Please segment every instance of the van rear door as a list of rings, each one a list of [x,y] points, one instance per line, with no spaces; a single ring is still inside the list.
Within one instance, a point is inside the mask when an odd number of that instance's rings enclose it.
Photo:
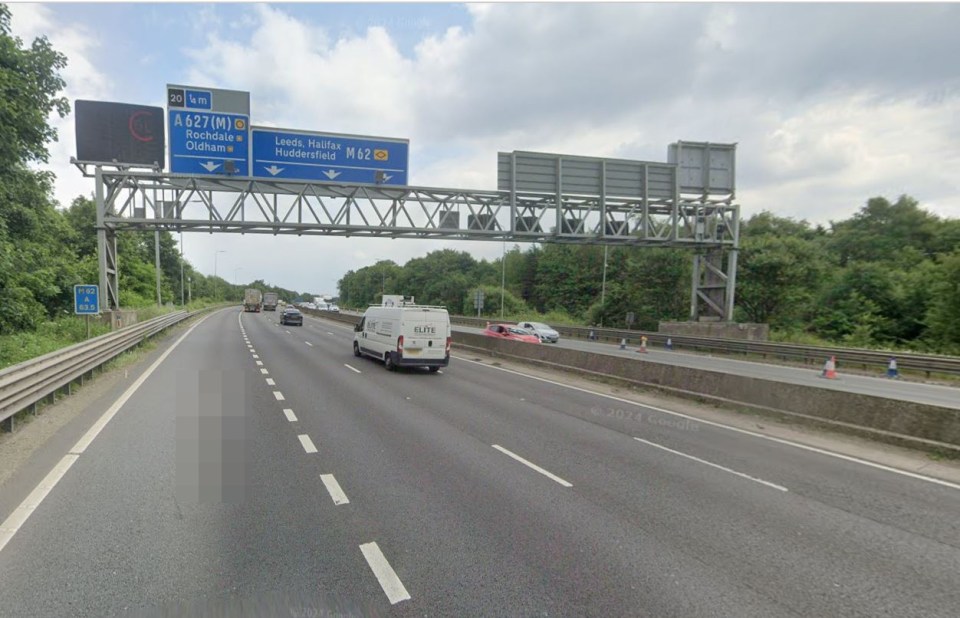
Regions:
[[[404,311],[403,320],[403,357],[409,359],[416,359],[433,360],[446,358],[446,341],[450,334],[449,316],[445,311],[417,309]]]

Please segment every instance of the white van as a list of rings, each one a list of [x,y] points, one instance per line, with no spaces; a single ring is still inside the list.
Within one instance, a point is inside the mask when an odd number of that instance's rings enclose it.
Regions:
[[[398,306],[370,306],[355,327],[353,346],[355,356],[364,355],[382,360],[389,371],[399,366],[412,366],[425,367],[434,372],[449,365],[451,338],[451,331],[449,315],[445,307],[402,304]]]

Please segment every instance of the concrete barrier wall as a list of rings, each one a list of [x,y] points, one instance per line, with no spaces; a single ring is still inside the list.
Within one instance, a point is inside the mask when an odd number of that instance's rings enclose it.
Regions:
[[[836,426],[867,430],[870,434],[893,442],[953,448],[960,447],[960,410],[809,386],[791,384],[706,370],[695,369],[648,361],[642,357],[635,359],[548,346],[501,340],[478,334],[453,331],[454,349],[481,351],[496,356],[539,363],[572,371],[586,372],[623,379],[635,383],[719,399],[820,421]],[[307,310],[309,314],[332,319],[348,324],[356,324],[360,317]]]
[[[703,337],[746,340],[744,341],[767,341],[769,337],[769,324],[745,323],[719,322],[677,322],[663,321],[658,323],[658,332],[666,334],[696,337]]]
[[[931,446],[960,446],[960,410],[815,387],[791,384],[706,370],[695,369],[653,362],[641,358],[633,359],[554,347],[499,340],[473,333],[454,333],[454,344],[509,358],[526,359],[578,371],[583,371],[626,379],[632,382],[718,398],[751,406],[800,415],[827,422],[888,433],[929,442]]]

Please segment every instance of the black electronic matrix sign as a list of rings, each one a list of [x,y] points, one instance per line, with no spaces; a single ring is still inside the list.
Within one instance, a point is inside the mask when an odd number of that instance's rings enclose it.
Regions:
[[[164,113],[163,108],[111,102],[76,100],[75,105],[77,161],[95,163],[110,163],[151,166],[163,169],[165,160]]]

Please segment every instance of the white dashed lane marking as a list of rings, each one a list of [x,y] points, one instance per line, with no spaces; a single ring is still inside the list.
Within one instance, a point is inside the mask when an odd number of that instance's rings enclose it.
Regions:
[[[298,436],[298,437],[306,453],[317,453],[317,449],[308,434],[302,434]]]
[[[565,480],[553,474],[518,455],[498,445],[492,445],[492,447],[545,476],[566,487],[572,487],[572,484]]]
[[[401,581],[375,542],[371,542],[359,546],[370,567],[392,605],[411,598]]]
[[[334,502],[335,505],[349,504],[349,501],[333,474],[321,474],[320,478]]]

